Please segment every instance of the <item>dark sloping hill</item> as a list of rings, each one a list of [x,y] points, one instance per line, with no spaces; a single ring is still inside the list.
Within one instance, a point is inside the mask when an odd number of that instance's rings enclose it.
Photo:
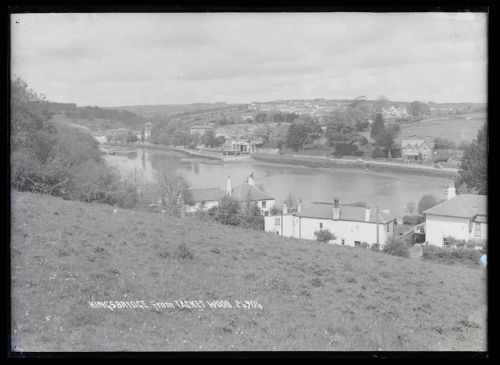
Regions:
[[[115,214],[112,207],[67,201],[47,196],[13,192],[12,211],[12,345],[14,350],[31,351],[110,351],[301,350],[485,350],[484,331],[479,323],[470,320],[470,315],[485,305],[485,290],[480,270],[421,262],[358,249],[283,238],[263,232],[229,227],[190,218],[180,219],[159,214],[120,210]],[[263,309],[223,308],[154,310],[149,303],[156,302],[228,300],[257,300]],[[148,309],[91,309],[88,301],[146,301]]]

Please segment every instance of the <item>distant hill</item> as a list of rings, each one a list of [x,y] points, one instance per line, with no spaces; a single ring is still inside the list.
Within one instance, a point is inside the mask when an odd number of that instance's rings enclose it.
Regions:
[[[232,108],[242,105],[240,104],[228,104],[224,102],[218,102],[214,103],[204,103],[182,104],[154,105],[138,105],[130,106],[108,107],[102,109],[108,109],[126,111],[132,112],[145,117],[174,115],[178,114],[208,111],[215,110],[220,110],[228,108]]]

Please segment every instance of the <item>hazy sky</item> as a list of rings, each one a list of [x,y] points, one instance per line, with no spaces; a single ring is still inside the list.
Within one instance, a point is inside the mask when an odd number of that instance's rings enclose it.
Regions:
[[[372,99],[384,94],[392,100],[411,101],[415,100],[445,102],[486,102],[487,62],[487,16],[479,13],[400,13],[396,14],[356,13],[249,13],[186,14],[14,14],[11,19],[12,47],[12,73],[20,76],[35,90],[46,95],[49,100],[87,105],[111,106],[149,104],[175,104],[222,101],[240,103],[281,99],[352,98],[362,95]]]

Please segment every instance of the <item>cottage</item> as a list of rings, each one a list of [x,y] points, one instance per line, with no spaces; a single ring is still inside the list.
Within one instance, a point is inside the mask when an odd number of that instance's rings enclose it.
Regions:
[[[451,184],[447,192],[447,200],[425,211],[424,210],[425,220],[426,243],[440,247],[448,246],[447,237],[467,241],[479,247],[485,247],[487,238],[487,210],[486,205],[487,199],[485,195],[480,195],[464,194],[456,195],[455,187]]]
[[[232,146],[233,150],[238,151],[242,153],[252,153],[256,152],[257,148],[258,145],[261,144],[261,141],[253,139],[241,138],[232,141]]]
[[[359,246],[363,244],[383,246],[386,240],[393,235],[396,218],[386,212],[379,211],[372,208],[341,205],[337,199],[333,202],[316,202],[304,209],[299,205],[296,213],[289,213],[285,204],[283,208],[283,214],[265,217],[265,230],[271,232],[285,236],[313,240],[317,239],[314,232],[327,229],[336,236],[330,243],[352,246]]]
[[[256,203],[260,210],[262,215],[268,215],[271,210],[275,205],[275,199],[256,187],[255,186],[255,182],[254,173],[252,173],[244,183],[233,188],[231,184],[231,179],[228,175],[225,191],[218,188],[189,189],[191,193],[191,201],[187,204],[185,204],[185,211],[188,213],[193,213],[199,211],[205,211],[210,209],[219,205],[219,201],[225,196],[230,196],[237,200],[242,206],[247,204],[249,202]]]
[[[219,202],[226,194],[222,189],[216,188],[204,188],[200,189],[189,189],[191,194],[191,201],[189,205],[186,205],[186,212],[191,213],[199,211],[205,211],[217,206],[218,206]]]
[[[430,143],[424,140],[403,140],[401,143],[401,152],[403,160],[414,160],[425,161],[429,159],[432,155],[432,151],[433,147]]]
[[[246,204],[249,201],[257,204],[261,211],[262,215],[268,216],[275,205],[275,198],[272,197],[256,187],[255,186],[254,172],[248,178],[246,182],[233,188],[231,186],[231,182],[230,177],[228,177],[226,190],[228,194],[242,204]]]

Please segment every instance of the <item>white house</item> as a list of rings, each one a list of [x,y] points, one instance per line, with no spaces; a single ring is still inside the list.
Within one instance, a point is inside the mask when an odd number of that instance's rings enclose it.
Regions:
[[[231,185],[231,179],[228,175],[225,191],[218,188],[189,189],[191,193],[191,201],[189,204],[185,204],[185,209],[187,213],[193,213],[199,211],[205,211],[217,206],[218,206],[220,200],[225,196],[230,196],[237,200],[241,205],[245,205],[248,201],[256,203],[259,208],[260,208],[262,215],[268,215],[271,210],[275,205],[275,199],[256,187],[255,184],[254,173],[252,173],[244,183],[233,188]]]
[[[283,208],[283,214],[265,217],[265,230],[284,236],[313,240],[317,239],[314,232],[327,229],[337,237],[329,243],[353,246],[360,246],[364,243],[371,245],[375,244],[384,245],[387,239],[393,235],[396,218],[386,212],[378,211],[378,218],[375,209],[344,205],[340,205],[337,199],[333,202],[316,202],[303,210],[299,205],[297,213],[289,214],[285,204]]]
[[[402,140],[401,145],[401,152],[403,160],[421,160],[425,161],[429,159],[432,155],[433,146],[428,142],[424,140]]]
[[[228,178],[226,191],[234,198],[238,201],[243,204],[249,201],[251,202],[255,202],[260,209],[262,214],[266,216],[270,213],[271,209],[275,206],[275,199],[255,186],[254,172],[248,178],[246,182],[233,188],[231,186],[231,181],[229,176]]]
[[[450,237],[461,240],[465,240],[480,247],[486,245],[487,235],[487,199],[486,195],[480,195],[464,194],[456,195],[455,188],[452,184],[448,189],[447,200],[425,211],[424,210],[425,220],[426,243],[440,247],[447,246],[446,237]]]

